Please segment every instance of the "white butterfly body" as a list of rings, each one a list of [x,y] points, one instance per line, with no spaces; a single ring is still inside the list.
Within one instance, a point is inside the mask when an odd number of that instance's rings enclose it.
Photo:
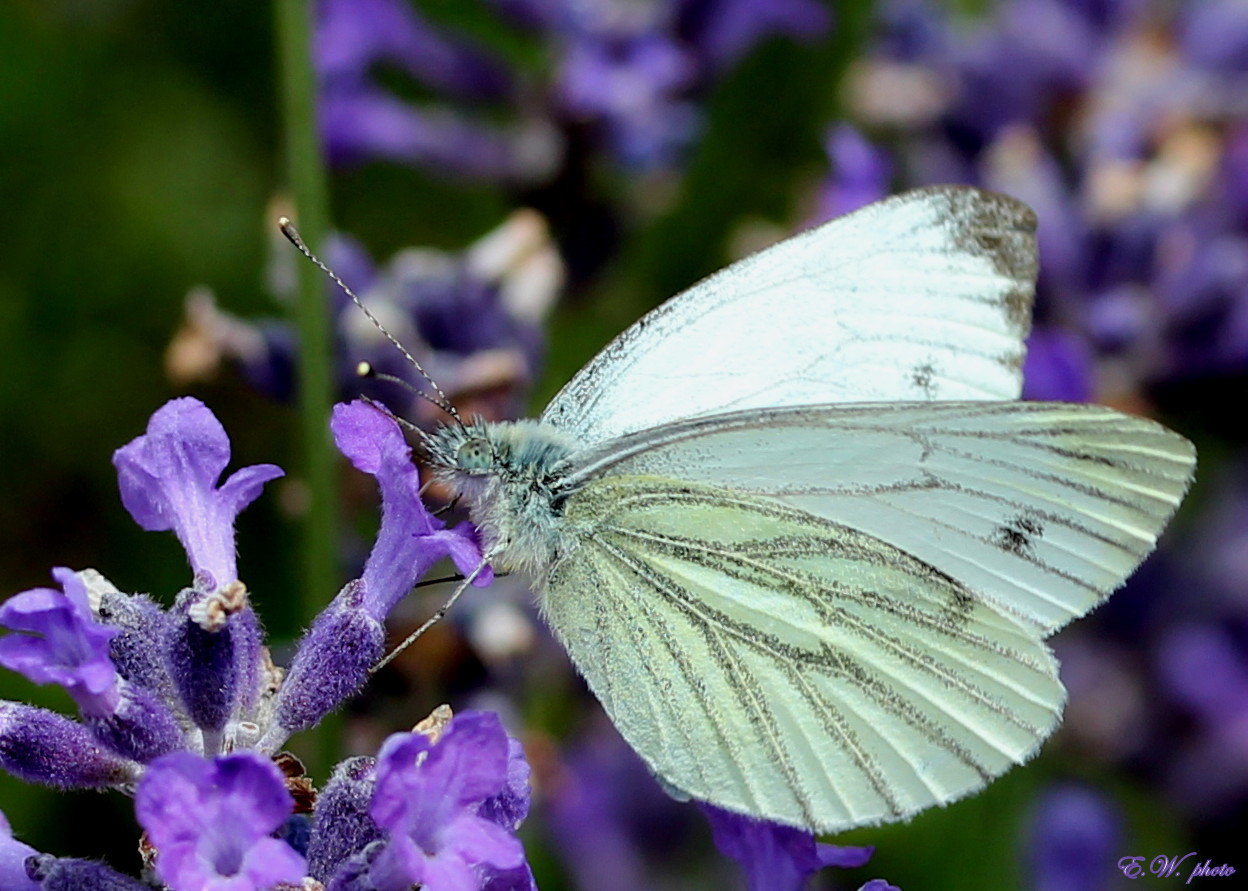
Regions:
[[[1195,455],[1188,441],[1152,422],[1096,406],[1016,402],[1035,273],[1034,216],[1016,200],[971,189],[942,187],[900,195],[796,237],[722,271],[656,309],[609,345],[556,396],[538,421],[443,428],[426,443],[432,462],[468,501],[493,565],[531,573],[543,613],[623,735],[663,781],[692,797],[755,816],[826,832],[895,819],[966,795],[1031,755],[1058,723],[1065,694],[1044,637],[1105,599],[1147,554],[1190,483]]]

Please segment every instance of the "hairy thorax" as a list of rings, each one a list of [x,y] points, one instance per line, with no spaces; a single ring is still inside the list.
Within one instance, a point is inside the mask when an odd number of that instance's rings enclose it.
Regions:
[[[575,441],[549,426],[536,421],[476,422],[461,426],[444,426],[425,437],[426,450],[437,475],[469,508],[470,518],[482,536],[484,555],[497,571],[522,571],[539,580],[570,546],[561,519],[561,504],[567,493],[559,488],[567,458],[577,447]]]

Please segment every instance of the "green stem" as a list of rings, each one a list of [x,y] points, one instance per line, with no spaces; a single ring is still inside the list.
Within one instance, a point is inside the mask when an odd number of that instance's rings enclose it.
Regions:
[[[303,451],[302,472],[309,493],[301,559],[303,577],[298,587],[298,619],[305,627],[332,598],[338,586],[336,522],[337,514],[336,459],[329,431],[334,361],[325,276],[312,264],[298,258],[298,296],[294,309],[298,341],[298,391]],[[328,192],[316,118],[316,79],[311,59],[313,0],[276,0],[277,36],[285,136],[288,183],[294,207],[293,220],[311,250],[322,251],[328,226]],[[337,734],[323,723],[316,748],[321,763],[308,765],[310,769],[328,767],[337,753]]]

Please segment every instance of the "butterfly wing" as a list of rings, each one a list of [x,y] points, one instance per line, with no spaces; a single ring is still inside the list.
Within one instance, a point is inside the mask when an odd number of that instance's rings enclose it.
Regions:
[[[595,482],[569,504],[568,519],[594,528],[551,576],[545,604],[547,618],[618,728],[659,777],[691,797],[750,815],[827,832],[900,818],[965,795],[1029,756],[1056,725],[1064,696],[1048,647],[949,578],[877,539],[769,500],[652,477],[626,476]]]
[[[541,601],[547,618],[626,739],[664,780],[692,796],[741,812],[826,832],[895,818],[968,794],[1032,753],[1056,725],[1064,694],[1042,636],[1105,598],[1147,553],[1190,482],[1194,461],[1190,443],[1153,423],[1098,407],[1031,403],[965,403],[814,407],[745,412],[688,421],[620,440],[585,455],[564,509],[572,545],[551,572]]]
[[[616,338],[558,393],[541,418],[585,443],[599,442],[694,415],[760,407],[854,401],[1013,399],[1020,394],[1023,341],[1028,331],[1036,270],[1034,213],[1013,198],[970,188],[945,186],[922,189],[887,199],[790,239],[723,269],[652,311]]]
[[[1100,406],[1056,403],[985,402],[981,403],[907,403],[786,408],[697,418],[621,439],[584,452],[564,483],[571,488],[610,474],[644,474],[716,485],[767,497],[871,535],[940,570],[1043,636],[1097,605],[1127,577],[1150,550],[1191,482],[1195,452],[1188,440],[1151,421]]]

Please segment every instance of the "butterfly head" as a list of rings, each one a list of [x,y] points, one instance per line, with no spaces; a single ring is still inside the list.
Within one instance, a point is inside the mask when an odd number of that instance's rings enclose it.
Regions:
[[[531,421],[509,422],[471,421],[465,424],[445,426],[424,437],[426,455],[440,478],[449,483],[462,494],[468,494],[490,479],[505,481],[537,481],[549,476],[551,472],[572,449],[572,444],[550,427]]]

